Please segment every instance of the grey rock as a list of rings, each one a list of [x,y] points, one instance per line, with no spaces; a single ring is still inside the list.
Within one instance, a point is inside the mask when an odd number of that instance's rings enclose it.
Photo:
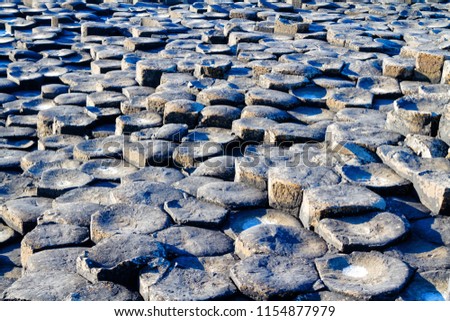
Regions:
[[[61,195],[73,189],[81,187],[86,185],[93,181],[93,177],[79,170],[73,169],[48,169],[42,173],[41,179],[38,185],[37,192],[39,196],[50,197],[56,197]]]
[[[277,166],[269,169],[268,176],[268,190],[269,204],[271,207],[287,211],[295,216],[298,216],[298,212],[303,200],[303,194],[306,189],[322,186],[328,186],[340,183],[340,176],[331,169],[324,167],[309,167],[304,165],[296,166]]]
[[[172,183],[172,186],[179,190],[183,191],[183,192],[192,196],[197,197],[197,193],[199,188],[209,183],[216,182],[222,182],[222,180],[217,178],[205,176],[189,176],[187,177],[182,179],[176,182]]]
[[[207,176],[216,177],[225,180],[233,180],[235,176],[235,157],[225,155],[227,156],[222,156],[212,157],[205,161],[199,164],[192,174],[194,176]]]
[[[139,181],[119,186],[111,191],[111,199],[113,203],[136,204],[141,204],[155,206],[161,206],[166,202],[174,200],[178,200],[183,198],[182,192],[164,183],[150,182]]]
[[[38,197],[26,197],[5,202],[1,211],[1,216],[4,222],[10,227],[20,234],[24,235],[33,229],[37,224],[37,220],[40,215],[44,213],[45,210],[51,208],[51,199]]]
[[[95,213],[103,208],[103,206],[98,204],[82,201],[77,202],[69,203],[54,203],[52,209],[47,209],[39,216],[37,221],[39,225],[48,223],[63,224],[76,225],[90,228],[91,216]]]
[[[228,211],[222,207],[208,203],[199,201],[194,198],[188,198],[186,199],[176,200],[164,203],[164,210],[169,214],[176,223],[182,225],[189,225],[201,227],[212,228],[221,226],[227,217]]]
[[[91,238],[94,243],[98,243],[104,239],[111,237],[116,234],[149,234],[168,227],[170,224],[170,220],[167,214],[163,212],[160,208],[143,205],[114,204],[114,205],[108,206],[92,215],[90,228]]]
[[[315,262],[321,278],[327,287],[332,291],[355,297],[361,299],[370,299],[375,300],[389,297],[398,294],[407,283],[412,275],[411,269],[403,262],[399,260],[377,252],[354,252],[348,255],[337,254],[318,259]]]
[[[185,176],[177,169],[161,167],[148,166],[141,169],[136,172],[129,174],[125,176],[121,177],[121,183],[124,184],[137,181],[158,182],[162,183],[171,184],[175,183],[185,178]]]
[[[277,210],[260,208],[262,209],[258,209],[237,211],[231,213],[224,228],[224,233],[235,240],[242,232],[251,228],[254,226],[271,224],[289,226],[296,228],[302,228],[302,226],[298,219],[292,216]]]
[[[104,281],[93,284],[88,283],[79,285],[64,298],[65,301],[138,301],[142,300],[138,293],[129,290],[125,287],[121,285],[112,282]]]
[[[323,256],[328,249],[326,244],[318,235],[311,231],[301,228],[290,226],[274,224],[264,224],[252,227],[240,233],[235,243],[235,253],[242,259],[250,257],[256,254],[269,254],[275,256],[279,256],[294,257],[306,259],[312,259]]]
[[[409,230],[409,224],[407,220],[398,215],[387,212],[379,212],[362,216],[332,219],[326,218],[321,220],[318,224],[315,230],[327,243],[332,245],[341,252],[364,251],[379,249],[384,248],[400,240],[405,237]]]
[[[448,247],[430,243],[412,235],[412,237],[397,245],[387,249],[384,253],[388,255],[402,260],[419,271],[428,271],[442,269],[449,269],[450,265],[450,250]]]
[[[399,300],[404,301],[448,301],[450,296],[449,290],[450,282],[450,274],[448,270],[438,270],[434,271],[416,273],[411,282],[399,296]]]
[[[153,234],[153,238],[157,241],[163,244],[167,252],[177,256],[215,256],[227,254],[233,251],[233,240],[221,232],[215,230],[211,230],[203,228],[188,226],[173,226]]]
[[[217,183],[210,183],[203,186],[198,189],[197,194],[198,199],[206,201],[211,203],[216,204],[228,209],[240,209],[264,206],[267,202],[267,193],[241,183],[229,182],[219,182]]]
[[[282,299],[287,299],[297,294],[302,293],[313,292],[317,287],[316,283],[320,280],[312,263],[304,259],[264,255],[255,255],[238,262],[231,270],[231,278],[241,292],[255,300]]]
[[[102,205],[108,205],[112,203],[110,196],[111,188],[105,187],[81,187],[70,191],[58,197],[54,200],[54,204],[69,204],[74,203],[83,202]]]
[[[427,171],[414,175],[414,186],[422,203],[430,209],[435,214],[448,214],[450,210],[450,173],[441,171]]]
[[[421,238],[425,240],[439,245],[443,245],[448,246],[450,243],[450,229],[449,227],[450,217],[442,216],[435,216],[437,217],[421,219],[416,221],[412,224],[412,229],[413,233],[417,235]]]
[[[405,142],[406,146],[410,148],[419,156],[423,158],[437,158],[441,157],[445,158],[448,154],[449,146],[443,141],[437,138],[423,135],[412,135],[410,134],[406,137]]]
[[[57,271],[69,273],[76,273],[76,261],[77,257],[81,255],[84,251],[90,249],[86,247],[68,247],[64,248],[50,249],[34,253],[28,259],[26,263],[23,268],[23,275],[27,275],[35,273],[40,273],[47,272],[49,273]]]
[[[139,270],[151,263],[156,262],[165,256],[165,252],[161,244],[153,240],[150,236],[133,234],[125,234],[121,235],[115,235],[109,238],[105,239],[77,258],[76,265],[78,274],[82,276],[92,283],[97,283],[101,281],[109,281],[127,286],[133,288],[137,288],[138,284],[138,276]]]
[[[400,194],[405,194],[411,189],[411,182],[396,174],[391,168],[384,164],[376,163],[369,163],[361,166],[351,165],[345,165],[339,169],[344,178],[353,184],[366,187],[377,193],[385,195]]]
[[[68,273],[64,271],[45,271],[47,272],[33,273],[24,276],[12,284],[3,294],[3,300],[26,301],[60,301],[62,300],[79,286],[87,284],[87,281],[76,273]]]
[[[30,232],[26,234],[21,243],[21,261],[23,266],[25,266],[28,259],[32,254],[41,251],[58,247],[81,246],[86,244],[89,240],[89,231],[87,228],[74,225],[60,224],[47,224],[45,225],[39,225]]]
[[[324,186],[308,189],[303,194],[303,201],[300,210],[299,217],[304,226],[308,228],[312,226],[316,226],[322,218],[330,218],[344,216],[353,216],[372,211],[385,210],[386,204],[383,198],[366,188],[347,184],[340,184],[342,185]]]

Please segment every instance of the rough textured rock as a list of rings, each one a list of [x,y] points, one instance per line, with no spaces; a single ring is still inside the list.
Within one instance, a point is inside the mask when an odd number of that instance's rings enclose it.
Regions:
[[[235,243],[235,253],[243,259],[255,254],[267,254],[291,257],[297,257],[307,259],[311,259],[323,256],[327,250],[327,245],[318,235],[311,231],[296,227],[273,224],[265,224],[252,227],[240,233]]]
[[[153,238],[162,244],[166,248],[167,252],[179,256],[183,256],[190,255],[199,257],[200,256],[219,256],[233,251],[233,241],[223,233],[215,230],[211,230],[203,228],[188,226],[173,226],[169,228],[153,234]]]
[[[91,239],[94,243],[98,243],[102,240],[110,237],[116,234],[149,234],[165,228],[170,225],[170,220],[167,214],[163,212],[160,208],[144,205],[137,204],[133,205],[123,204],[117,204],[108,206],[92,215],[90,229],[91,235]]]
[[[89,231],[87,228],[74,225],[60,224],[47,224],[43,225],[39,225],[30,232],[26,234],[21,243],[21,261],[23,266],[26,265],[27,260],[33,253],[53,248],[73,246],[84,246],[89,240]]]
[[[364,251],[379,249],[384,248],[404,238],[409,229],[409,223],[403,218],[397,215],[387,212],[380,212],[357,217],[339,218],[334,219],[328,218],[322,219],[318,224],[315,230],[327,243],[332,245],[341,252]]]
[[[133,288],[137,288],[138,282],[138,274],[139,270],[147,265],[164,257],[165,253],[164,249],[160,243],[156,242],[149,236],[145,235],[126,234],[124,235],[115,235],[100,242],[77,258],[76,267],[78,274],[82,276],[92,283],[96,283],[100,281],[109,281],[125,285]]]
[[[165,211],[171,216],[175,223],[182,225],[189,225],[201,227],[208,227],[212,228],[221,226],[227,217],[229,211],[220,206],[199,201],[194,198],[186,198],[188,199],[175,200],[165,203],[164,206]]]
[[[384,210],[386,206],[384,199],[366,188],[347,184],[319,187],[310,189],[304,192],[302,205],[300,211],[299,218],[305,227],[316,226],[319,221],[323,218],[331,218],[344,216],[353,216],[371,211]]]
[[[231,278],[241,292],[246,295],[255,300],[282,299],[289,298],[297,294],[302,293],[312,292],[318,288],[317,284],[319,280],[318,275],[312,263],[302,258],[292,258],[280,256],[262,255],[253,255],[237,263],[231,270]]]
[[[199,188],[197,192],[197,197],[202,200],[222,206],[228,209],[240,209],[264,206],[267,201],[267,193],[241,183],[227,182],[222,182],[220,183],[209,183]]]
[[[407,283],[412,275],[412,271],[404,262],[377,252],[354,252],[349,255],[332,255],[314,260],[321,279],[330,290],[362,299],[371,299],[375,300],[391,296],[398,294]]]

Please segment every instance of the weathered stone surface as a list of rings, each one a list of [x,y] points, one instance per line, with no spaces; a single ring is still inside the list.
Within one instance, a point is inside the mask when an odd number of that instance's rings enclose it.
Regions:
[[[300,209],[299,218],[305,227],[316,226],[319,221],[323,218],[330,218],[344,216],[353,216],[371,211],[384,210],[386,206],[384,199],[373,192],[366,188],[347,184],[330,186],[323,186],[306,190],[303,194],[303,201]]]
[[[69,273],[76,273],[76,261],[77,257],[81,255],[84,251],[90,249],[86,247],[68,247],[66,248],[60,248],[44,250],[33,254],[29,257],[26,263],[23,268],[23,274],[26,275],[35,273],[50,272],[59,271]]]
[[[406,301],[448,301],[450,297],[450,272],[447,270],[438,270],[434,271],[416,273],[411,282],[399,296],[399,300]]]
[[[82,284],[69,293],[67,297],[65,297],[64,301],[138,301],[142,300],[142,299],[137,292],[134,292],[119,284],[116,284],[112,282],[103,281],[93,284]]]
[[[201,200],[216,204],[228,209],[240,209],[264,206],[267,202],[267,193],[264,192],[249,186],[242,183],[228,182],[220,182],[216,183],[209,183],[199,188],[197,192],[197,197]]]
[[[233,251],[233,241],[223,233],[218,231],[203,228],[188,226],[173,226],[153,234],[153,238],[158,242],[162,243],[168,253],[171,253],[177,256],[216,256],[225,254]]]
[[[413,182],[416,175],[426,171],[440,171],[444,172],[450,170],[450,163],[447,159],[441,158],[424,159],[414,154],[412,150],[406,147],[385,145],[383,145],[377,148],[377,154],[385,164],[395,171],[398,175],[403,177],[408,180]]]
[[[236,288],[228,278],[228,277],[211,271],[200,262],[189,262],[189,259],[185,260],[180,264],[177,262],[172,266],[167,262],[161,264],[157,267],[148,267],[142,270],[140,274],[139,283],[140,292],[144,299],[148,301],[194,301],[217,300],[224,299],[232,295],[236,292]]]
[[[170,168],[160,167],[148,166],[141,169],[136,172],[129,174],[125,176],[121,177],[121,183],[126,184],[132,182],[138,181],[157,182],[169,184],[172,184],[181,180],[185,178],[185,177],[179,170]]]
[[[0,224],[0,244],[3,245],[8,243],[14,239],[16,235],[15,236],[15,231],[9,227],[1,223]]]
[[[111,191],[111,199],[113,203],[136,204],[141,204],[155,206],[161,206],[166,202],[183,198],[182,192],[164,183],[150,182],[139,181],[119,186]]]
[[[415,221],[412,225],[412,229],[413,233],[417,235],[421,238],[425,240],[439,245],[443,245],[448,246],[450,243],[450,227],[449,223],[450,221],[450,217],[442,216],[438,216],[431,218],[427,218]]]
[[[220,178],[224,180],[233,180],[235,176],[235,157],[231,156],[219,156],[210,158],[204,162],[199,164],[192,174],[194,176],[208,176]]]
[[[60,271],[47,272],[33,273],[24,276],[12,284],[3,294],[3,300],[26,301],[62,301],[73,291],[79,286],[87,284],[87,281],[76,273],[69,273]]]
[[[391,244],[396,242],[404,237],[409,230],[409,224],[407,220],[395,214],[387,212],[379,212],[362,216],[343,218],[332,219],[328,218],[322,219],[318,224],[315,230],[327,243],[332,245],[341,252],[364,251],[379,249],[385,248]]]
[[[81,246],[86,244],[89,240],[89,231],[87,228],[74,225],[60,224],[46,224],[44,225],[39,225],[30,232],[26,234],[21,243],[21,261],[23,266],[25,266],[28,259],[33,253],[52,248],[74,246]]]
[[[274,224],[265,224],[252,227],[240,233],[235,243],[235,253],[242,259],[249,257],[255,254],[268,254],[277,256],[298,257],[298,258],[311,259],[323,256],[327,250],[327,245],[318,235],[311,231],[296,227]]]
[[[260,255],[255,255],[238,262],[231,270],[231,278],[241,292],[255,300],[282,299],[290,298],[295,295],[301,293],[313,292],[318,286],[319,277],[312,263],[302,258],[292,258],[280,256]]]
[[[425,241],[412,235],[412,237],[396,246],[395,246],[388,249],[383,253],[400,259],[419,271],[428,271],[442,269],[449,269],[450,265],[450,250],[447,246],[442,246]]]
[[[194,198],[188,198],[186,199],[176,200],[164,203],[164,210],[171,216],[175,223],[182,225],[189,225],[201,227],[208,227],[212,228],[221,226],[225,220],[228,214],[228,210],[224,209],[223,207],[208,203],[199,201]]]
[[[328,94],[327,97],[326,103],[328,107],[331,110],[336,112],[345,108],[371,108],[373,100],[373,95],[370,91],[360,88],[338,88],[340,89],[335,89]]]
[[[76,265],[78,274],[82,276],[92,283],[97,283],[100,281],[110,281],[128,286],[133,288],[137,288],[138,282],[138,273],[140,269],[164,257],[165,253],[164,249],[160,243],[154,241],[150,236],[133,234],[124,234],[122,235],[115,235],[109,238],[105,239],[77,258]]]
[[[51,208],[51,199],[38,197],[27,197],[5,202],[1,211],[1,216],[4,222],[10,227],[20,234],[23,235],[32,230],[37,224],[38,217],[44,213],[47,209]]]
[[[410,279],[412,272],[408,266],[403,262],[399,260],[377,252],[355,252],[349,255],[332,255],[314,260],[321,279],[330,290],[362,299],[371,299],[375,300],[392,296],[398,294]]]
[[[197,193],[199,188],[209,183],[217,182],[223,182],[222,180],[217,178],[205,176],[189,176],[187,177],[182,179],[178,181],[173,183],[172,186],[179,190],[180,190],[187,194],[197,197]]]
[[[430,209],[435,214],[449,214],[450,210],[450,173],[441,171],[425,171],[414,176],[414,186],[422,203]]]
[[[56,197],[61,195],[73,189],[81,187],[86,185],[93,181],[93,177],[79,170],[73,169],[49,169],[43,172],[41,179],[39,183],[37,192],[39,196],[48,197]]]
[[[292,167],[288,165],[286,166],[277,166],[269,169],[268,176],[268,192],[269,204],[271,207],[287,211],[295,216],[298,216],[298,212],[303,200],[303,194],[306,189],[322,186],[328,186],[338,184],[340,181],[340,176],[330,168],[322,167],[308,167],[303,165]]]
[[[105,208],[92,215],[90,228],[91,234],[91,238],[94,243],[98,243],[102,240],[110,237],[116,234],[149,234],[165,228],[170,225],[170,220],[167,214],[163,212],[160,208],[143,205],[114,204]]]
[[[105,187],[80,187],[72,190],[58,197],[54,201],[54,203],[59,204],[66,204],[82,202],[104,205],[108,205],[112,203],[110,196],[111,188]]]
[[[423,135],[408,135],[405,140],[405,144],[415,152],[419,156],[423,158],[433,158],[446,157],[448,154],[449,146],[443,141],[437,138],[432,137]]]
[[[230,215],[224,228],[224,233],[235,240],[238,237],[240,233],[253,227],[254,226],[271,224],[289,226],[296,228],[302,228],[302,226],[298,219],[281,211],[270,209],[253,209],[251,210],[245,210],[233,212]]]
[[[345,179],[353,184],[366,187],[377,193],[386,195],[399,194],[403,194],[408,192],[412,183],[398,175],[390,168],[386,165],[378,163],[369,163],[362,166],[346,165],[339,169]]]

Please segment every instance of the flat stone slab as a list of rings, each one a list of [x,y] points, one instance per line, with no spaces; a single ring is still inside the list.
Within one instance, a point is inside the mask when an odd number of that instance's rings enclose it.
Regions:
[[[175,223],[182,225],[189,225],[201,227],[212,228],[221,226],[227,218],[228,212],[229,211],[220,206],[200,201],[194,198],[187,198],[185,199],[175,200],[164,203],[164,209],[171,217]]]
[[[402,290],[409,280],[412,275],[411,269],[402,261],[374,251],[369,253],[361,252],[354,252],[349,255],[337,254],[314,260],[320,276],[325,285],[332,291],[352,296],[361,299],[370,299],[375,300],[392,296],[397,294]]]
[[[23,274],[26,275],[35,273],[50,272],[59,271],[69,273],[76,273],[76,261],[77,257],[84,253],[84,251],[90,249],[87,247],[67,247],[63,248],[60,248],[44,250],[33,254],[29,257],[26,263],[23,268]]]
[[[92,176],[95,180],[119,181],[122,177],[133,173],[139,170],[134,166],[124,161],[113,159],[95,159],[87,162],[83,164],[80,168],[81,171],[87,174]]]
[[[235,286],[228,280],[221,275],[218,275],[206,269],[191,267],[193,266],[183,266],[175,265],[171,266],[168,264],[159,269],[150,267],[145,268],[141,272],[139,282],[140,292],[146,301],[195,301],[218,300],[224,299],[234,294],[236,290]]]
[[[92,215],[90,228],[92,242],[97,243],[116,234],[149,234],[165,228],[171,224],[169,216],[159,208],[146,205],[136,204],[131,205],[127,204],[116,204],[108,206]]]
[[[107,187],[96,186],[92,187],[83,187],[74,189],[54,199],[54,203],[59,204],[67,204],[74,203],[83,202],[102,205],[108,205],[112,204],[111,198],[110,196],[111,188]]]
[[[299,218],[305,227],[316,226],[319,221],[323,218],[327,218],[353,216],[372,211],[385,210],[386,204],[383,198],[366,188],[347,184],[331,186],[324,186],[310,189],[305,191],[303,195],[303,201],[300,209]]]
[[[0,224],[0,244],[3,245],[11,241],[15,238],[16,235],[14,230],[7,226],[1,223]]]
[[[412,230],[414,234],[425,240],[436,244],[441,245],[450,246],[450,217],[440,215],[435,217],[422,219],[415,221],[412,225]]]
[[[54,271],[50,272],[46,271],[46,272],[31,273],[22,277],[11,285],[3,294],[3,300],[18,301],[62,301],[73,291],[78,287],[87,284],[87,281],[82,277],[75,273],[68,273],[64,271]]]
[[[138,293],[131,291],[122,285],[107,281],[104,281],[93,284],[88,283],[79,285],[65,297],[64,301],[132,301],[141,301],[142,299]]]
[[[197,197],[202,200],[221,206],[228,209],[240,209],[264,206],[267,202],[267,193],[250,186],[241,183],[227,182],[221,182],[219,183],[209,183],[199,188],[197,192]]]
[[[384,253],[391,256],[398,258],[409,264],[411,267],[415,268],[419,271],[428,271],[442,269],[448,269],[450,266],[450,251],[448,247],[435,244],[423,240],[417,237],[412,237],[407,240],[386,250]]]
[[[126,184],[132,182],[139,181],[156,182],[169,184],[169,185],[174,183],[180,181],[186,177],[178,170],[172,168],[158,167],[152,166],[148,166],[141,169],[136,172],[121,177],[121,183]]]
[[[422,203],[430,209],[435,214],[449,215],[450,207],[450,173],[445,171],[427,171],[415,175],[413,180],[414,182],[414,186]]]
[[[39,225],[30,232],[26,234],[21,243],[21,261],[23,266],[25,266],[28,259],[33,253],[53,248],[75,246],[84,246],[89,240],[89,231],[86,227],[82,227],[74,225],[60,224],[46,224],[44,225]]]
[[[184,192],[185,193],[192,196],[197,197],[197,193],[199,188],[209,183],[213,183],[223,182],[223,180],[217,178],[205,176],[188,176],[172,184],[173,187]]]
[[[157,206],[161,206],[166,202],[174,200],[178,200],[183,198],[182,192],[164,183],[150,182],[139,181],[119,186],[111,191],[111,199],[113,203],[138,204]]]
[[[411,182],[400,176],[387,165],[379,163],[369,163],[361,166],[351,165],[344,165],[340,170],[343,176],[347,180],[353,184],[366,187],[377,193],[386,195],[399,194],[405,194],[411,189]]]
[[[440,171],[444,172],[450,170],[450,163],[448,159],[440,158],[426,159],[419,157],[410,149],[406,147],[385,145],[378,147],[376,152],[383,162],[396,172],[400,176],[412,182],[413,182],[417,174],[429,171]]]
[[[402,293],[400,293],[398,300],[407,301],[448,301],[450,297],[450,272],[447,270],[437,270],[433,271],[416,273],[411,282]]]
[[[165,251],[161,244],[154,241],[149,235],[127,234],[115,235],[100,242],[77,258],[76,265],[77,273],[85,278],[92,283],[96,283],[100,281],[109,281],[131,287],[137,288],[138,282],[138,274],[139,270],[152,262],[165,256]]]
[[[7,225],[20,234],[23,235],[32,230],[37,224],[37,218],[52,206],[52,200],[48,198],[34,197],[25,197],[18,199],[12,200],[5,202],[1,211],[1,217]]]
[[[264,209],[260,209],[244,210],[231,213],[223,232],[230,237],[235,239],[244,231],[256,226],[270,224],[290,226],[296,228],[302,228],[302,226],[298,219],[290,215],[278,210],[268,209]]]
[[[366,251],[380,249],[384,248],[404,238],[409,230],[409,224],[406,219],[394,214],[387,212],[381,212],[361,216],[333,219],[327,218],[320,220],[315,230],[327,243],[332,245],[341,252],[348,253],[354,251]]]
[[[263,255],[253,255],[238,262],[231,270],[231,278],[241,292],[246,295],[255,300],[284,299],[288,299],[297,294],[311,292],[318,288],[319,277],[313,263],[301,258],[293,258],[281,256]]]
[[[73,189],[85,186],[86,185],[93,181],[93,177],[79,170],[75,169],[48,169],[42,173],[41,179],[38,185],[38,194],[39,196],[55,198]]]
[[[276,166],[269,169],[268,174],[268,189],[269,205],[274,208],[279,209],[286,210],[298,217],[298,212],[303,200],[303,194],[306,189],[321,186],[327,186],[339,184],[341,179],[336,172],[329,168],[325,167],[310,167],[301,165],[299,166],[289,166],[289,162],[286,166]]]
[[[267,254],[291,257],[297,257],[307,259],[312,259],[323,256],[328,249],[326,244],[318,235],[311,231],[296,227],[274,224],[264,224],[252,227],[240,233],[235,243],[235,253],[242,259],[249,257],[255,254]]]
[[[172,253],[178,256],[216,256],[225,254],[233,251],[233,240],[221,232],[192,226],[173,226],[153,234],[153,238],[164,245],[168,253]]]

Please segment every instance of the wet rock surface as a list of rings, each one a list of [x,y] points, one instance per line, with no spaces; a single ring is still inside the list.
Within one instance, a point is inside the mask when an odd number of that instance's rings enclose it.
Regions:
[[[12,1],[0,7],[0,247],[0,300],[222,300],[227,299],[282,300],[449,300],[450,242],[450,101],[449,4],[444,1],[199,1],[103,1],[71,2],[49,1]]]

